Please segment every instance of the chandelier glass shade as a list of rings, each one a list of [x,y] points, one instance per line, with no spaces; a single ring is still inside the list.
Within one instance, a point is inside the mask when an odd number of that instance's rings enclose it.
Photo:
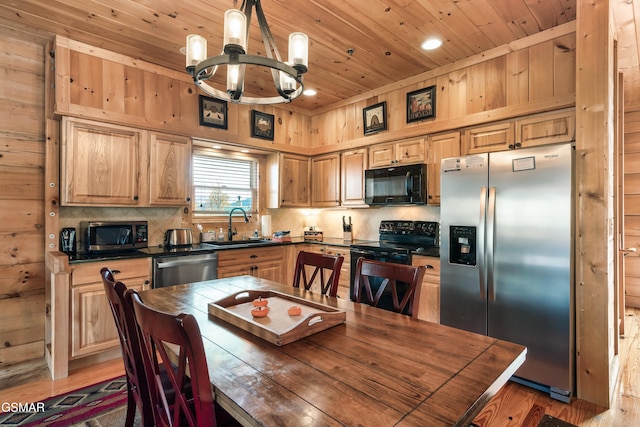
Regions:
[[[243,0],[242,10],[232,9],[225,12],[224,23],[223,49],[218,56],[207,57],[207,40],[202,36],[191,34],[186,37],[186,69],[192,76],[195,83],[206,93],[219,99],[241,104],[266,104],[287,103],[301,95],[304,89],[303,75],[308,69],[308,38],[304,33],[296,32],[289,35],[288,58],[286,62],[282,60],[264,15],[260,0]],[[253,97],[244,95],[245,72],[249,65],[269,68],[277,94],[276,96]],[[246,53],[253,7],[255,11],[267,56],[250,55]],[[222,90],[209,83],[220,67],[226,68],[226,89]]]

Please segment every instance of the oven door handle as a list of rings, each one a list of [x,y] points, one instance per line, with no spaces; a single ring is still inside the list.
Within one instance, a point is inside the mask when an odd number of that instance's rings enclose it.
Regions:
[[[406,254],[395,252],[382,251],[378,253],[380,254],[379,255],[385,256],[396,257],[404,257]]]
[[[376,252],[375,251],[367,250],[354,249],[350,249],[350,253],[352,254],[359,255],[368,255],[375,256],[376,254]]]

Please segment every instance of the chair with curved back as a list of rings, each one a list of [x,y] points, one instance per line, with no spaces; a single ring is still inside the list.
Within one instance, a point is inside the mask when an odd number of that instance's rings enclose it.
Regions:
[[[330,255],[300,251],[297,256],[293,286],[299,288],[302,283],[305,290],[310,290],[317,278],[321,290],[321,294],[336,297],[337,293],[341,267],[345,258],[340,255]],[[307,274],[307,265],[314,268],[309,277]]]
[[[110,307],[113,314],[121,346],[127,382],[128,399],[125,426],[129,427],[133,425],[137,407],[141,417],[141,425],[146,426],[153,426],[154,424],[151,404],[140,346],[139,337],[133,307],[130,302],[125,299],[124,292],[128,289],[124,283],[116,281],[111,270],[105,267],[100,272]]]
[[[137,322],[140,329],[142,349],[146,377],[148,378],[149,393],[154,415],[156,426],[175,426],[179,425],[200,426],[217,426],[216,413],[201,333],[195,317],[189,314],[174,315],[156,310],[144,304],[136,290],[128,290],[124,297],[132,301]],[[164,365],[172,390],[168,390],[161,377],[160,362]],[[166,345],[170,346],[178,352],[176,365],[172,364]],[[166,397],[169,393],[173,396],[170,400]]]
[[[362,302],[364,296],[367,304],[378,307],[383,299],[383,294],[390,294],[392,306],[384,307],[390,310],[412,316],[417,314],[421,287],[425,271],[425,266],[413,266],[381,261],[369,260],[360,257],[357,262],[354,279],[353,298],[356,302]],[[374,296],[373,292],[372,280],[380,284]]]

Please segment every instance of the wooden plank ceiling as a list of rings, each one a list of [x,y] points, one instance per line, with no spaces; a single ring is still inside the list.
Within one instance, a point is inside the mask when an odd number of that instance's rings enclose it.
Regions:
[[[261,0],[266,16],[282,56],[286,57],[288,33],[295,31],[305,32],[310,38],[309,71],[305,76],[305,87],[316,89],[318,93],[315,97],[301,97],[293,102],[298,107],[310,110],[322,108],[345,99],[365,94],[372,90],[576,19],[576,0],[303,0]],[[44,0],[5,0],[0,3],[0,25],[65,36],[86,43],[177,70],[184,70],[184,56],[180,52],[187,34],[198,33],[208,38],[210,56],[221,49],[223,12],[234,6],[234,0]],[[616,14],[617,25],[625,39],[619,42],[624,51],[620,63],[631,73],[638,61],[634,13],[640,0],[610,0],[621,11]],[[270,74],[262,70],[247,71],[246,92],[256,94],[271,94]],[[248,53],[262,54],[262,42],[255,18],[252,23]],[[428,52],[421,50],[420,44],[431,35],[442,38],[445,42],[440,49]]]

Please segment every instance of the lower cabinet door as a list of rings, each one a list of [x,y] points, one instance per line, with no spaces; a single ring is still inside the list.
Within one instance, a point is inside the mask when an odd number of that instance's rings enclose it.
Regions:
[[[106,350],[116,348],[120,345],[113,315],[109,306],[102,282],[72,287],[71,293],[71,358],[87,355]],[[144,278],[139,281],[129,279],[127,287],[142,291]]]

